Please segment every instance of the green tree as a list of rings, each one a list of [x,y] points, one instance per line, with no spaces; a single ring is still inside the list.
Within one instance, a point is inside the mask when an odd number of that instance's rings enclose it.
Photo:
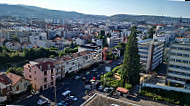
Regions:
[[[148,32],[149,35],[148,38],[153,38],[153,35],[155,32],[153,28],[150,28]]]
[[[142,39],[143,40],[147,39],[146,35],[145,37],[144,35]]]
[[[14,35],[13,38],[14,41],[18,41],[19,43],[19,41],[18,37]]]
[[[137,41],[138,41],[136,37],[137,37],[137,30],[136,26],[133,26],[131,30],[131,33],[128,41],[126,45],[126,49],[124,54],[123,67],[122,75],[121,76],[122,86],[125,87],[125,84],[128,83],[134,85],[140,84],[139,83],[140,77],[139,72],[140,74],[140,57],[138,53],[138,45]]]
[[[7,71],[6,73],[9,73],[10,72],[20,76],[23,76],[23,68],[21,67],[10,67]]]

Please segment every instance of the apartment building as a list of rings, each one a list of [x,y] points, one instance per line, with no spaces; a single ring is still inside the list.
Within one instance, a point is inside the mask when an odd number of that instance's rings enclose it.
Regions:
[[[147,73],[152,71],[153,70],[160,64],[163,62],[164,46],[164,42],[156,41],[155,41],[152,39],[145,39],[147,40],[138,41],[138,48],[140,57],[140,61],[142,64]]]
[[[171,44],[170,48],[169,57],[169,61],[168,65],[167,76],[166,82],[175,83],[173,84],[177,83],[183,85],[185,86],[183,87],[190,89],[190,43],[175,43]]]
[[[13,40],[13,36],[17,36],[18,40],[19,38],[20,43],[24,42],[28,42],[29,38],[28,40],[29,36],[29,32],[25,31],[17,30],[3,29],[1,30],[0,31],[0,39],[2,39]]]
[[[108,47],[113,47],[117,46],[120,42],[123,42],[123,37],[114,36],[109,38],[108,36],[107,41]]]
[[[86,68],[93,64],[102,60],[101,53],[94,51],[82,51],[80,52],[74,53],[64,57],[61,57],[61,59],[65,61],[65,73],[67,73],[76,72],[83,68]]]
[[[57,79],[61,79],[65,77],[65,61],[63,60],[60,59],[62,58],[54,58],[56,59],[50,58],[40,58],[33,61],[39,62],[43,62],[48,61],[52,62],[55,67],[55,71],[56,77]]]
[[[54,86],[55,84],[56,75],[55,72],[55,67],[52,62],[48,61],[30,61],[28,64],[24,65],[24,76],[25,78],[30,80],[32,85],[35,90],[45,90],[49,88]]]

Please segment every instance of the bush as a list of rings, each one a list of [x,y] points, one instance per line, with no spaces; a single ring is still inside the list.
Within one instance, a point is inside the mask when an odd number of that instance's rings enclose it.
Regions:
[[[131,90],[132,86],[131,84],[125,84],[125,88]]]
[[[190,105],[190,94],[181,93],[181,92],[172,91],[162,90],[163,89],[149,88],[145,87],[141,89],[140,94],[141,96],[145,96],[150,98],[154,100],[164,101],[168,103],[171,103],[177,105]]]

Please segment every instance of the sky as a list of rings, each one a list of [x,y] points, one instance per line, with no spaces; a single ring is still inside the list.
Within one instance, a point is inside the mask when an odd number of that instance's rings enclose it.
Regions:
[[[178,17],[182,16],[183,17],[190,18],[190,2],[184,1],[186,0],[0,0],[0,3],[13,4],[21,4],[25,5],[36,6],[44,8],[52,9],[56,10],[75,11],[80,13],[98,15],[105,15],[109,16],[117,14],[124,14],[143,15],[150,15],[165,16]]]

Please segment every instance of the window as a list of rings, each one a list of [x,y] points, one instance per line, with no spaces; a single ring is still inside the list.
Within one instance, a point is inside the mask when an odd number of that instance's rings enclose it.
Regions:
[[[53,74],[53,69],[51,69],[51,74]]]
[[[36,75],[36,70],[35,73]]]
[[[16,91],[19,91],[19,86],[17,86],[16,89]]]
[[[29,69],[29,72],[31,72],[31,69]]]
[[[182,56],[182,54],[181,53],[177,53],[177,56]]]
[[[71,68],[68,69],[71,70],[72,70],[72,66]]]
[[[47,83],[45,86],[44,84],[44,89],[48,88],[47,87]]]
[[[22,83],[22,79],[21,78],[20,83]]]
[[[55,83],[51,82],[51,86]]]
[[[29,78],[32,78],[31,74],[30,76],[29,74]]]
[[[47,78],[44,78],[44,82],[47,82]]]
[[[188,63],[188,61],[187,60],[183,60],[183,63]]]
[[[33,79],[36,80],[36,78]]]
[[[180,47],[178,47],[178,50],[184,50],[184,48]]]
[[[190,48],[185,48],[185,50],[190,51]]]
[[[47,75],[47,71],[44,71],[44,75]]]
[[[172,47],[172,49],[177,49],[177,47]]]
[[[177,59],[176,58],[176,62],[181,62],[181,60]]]
[[[183,57],[189,57],[189,54],[183,54]]]

